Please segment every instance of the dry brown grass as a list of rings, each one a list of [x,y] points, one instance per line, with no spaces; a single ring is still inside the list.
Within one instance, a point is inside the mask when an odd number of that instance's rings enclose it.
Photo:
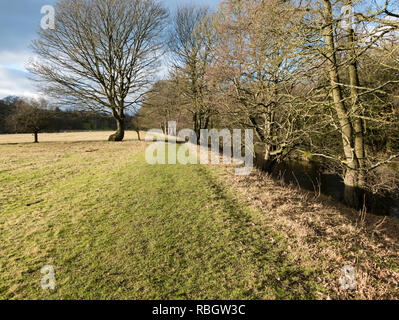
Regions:
[[[92,141],[107,141],[108,137],[115,132],[111,131],[88,131],[83,133],[81,132],[72,132],[50,133],[45,133],[39,134],[39,142],[69,142]],[[32,143],[33,141],[33,134],[2,134],[0,137],[0,144]],[[137,133],[133,131],[126,131],[124,140],[137,140]]]
[[[252,207],[262,212],[264,221],[274,230],[285,235],[290,254],[300,266],[321,270],[316,280],[325,289],[320,294],[320,298],[325,299],[399,299],[399,222],[391,217],[380,217],[363,212],[357,212],[334,202],[324,196],[318,197],[311,193],[302,191],[274,180],[258,170],[254,170],[250,176],[235,176],[231,166],[221,170],[221,179]],[[356,274],[356,290],[342,290],[340,284],[341,268],[346,265],[354,266]]]

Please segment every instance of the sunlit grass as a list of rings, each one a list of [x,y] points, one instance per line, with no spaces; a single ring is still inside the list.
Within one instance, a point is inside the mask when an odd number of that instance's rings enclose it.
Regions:
[[[91,141],[102,141],[107,140],[110,135],[115,132],[111,131],[88,131],[84,132],[71,132],[49,133],[39,133],[39,142],[68,142]],[[0,144],[27,143],[33,143],[33,134],[0,134]],[[137,133],[133,131],[125,131],[125,140],[137,140]]]
[[[4,299],[187,299],[240,299],[313,298],[316,290],[314,284],[306,279],[311,270],[303,270],[291,263],[285,244],[279,234],[271,232],[262,222],[257,212],[249,209],[214,176],[218,169],[197,165],[148,165],[144,158],[145,143],[130,141],[121,143],[94,142],[0,145],[0,297]],[[45,264],[54,266],[56,273],[56,291],[45,291],[40,288],[41,269]]]

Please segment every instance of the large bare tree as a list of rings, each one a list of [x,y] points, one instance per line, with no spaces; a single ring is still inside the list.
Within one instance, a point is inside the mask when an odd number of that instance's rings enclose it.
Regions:
[[[240,1],[224,0],[214,21],[215,35],[217,42],[214,51],[214,62],[210,69],[212,78],[219,82],[219,91],[224,93],[226,97],[221,113],[225,114],[233,125],[248,128],[253,128],[257,139],[255,148],[258,153],[263,154],[268,170],[272,170],[274,166],[292,153],[295,149],[309,134],[312,113],[310,109],[306,108],[302,98],[308,95],[311,90],[308,86],[303,85],[303,75],[306,58],[299,55],[300,49],[297,43],[301,30],[292,25],[298,18],[293,14],[286,20],[287,5],[279,1],[246,0]]]
[[[394,1],[388,0],[384,4],[362,0],[303,0],[295,10],[305,13],[300,27],[306,31],[303,44],[304,54],[313,54],[314,65],[308,70],[313,74],[323,74],[319,87],[314,89],[320,93],[313,102],[321,107],[320,118],[329,119],[331,130],[330,135],[339,134],[341,148],[339,152],[330,145],[322,149],[317,145],[312,148],[320,156],[339,162],[343,169],[344,182],[348,192],[346,192],[347,202],[353,204],[359,203],[357,188],[370,188],[373,183],[371,176],[373,171],[397,158],[399,154],[389,154],[390,149],[383,153],[373,155],[368,146],[372,133],[370,129],[377,126],[386,132],[398,125],[394,104],[390,102],[393,96],[391,87],[397,85],[399,79],[397,73],[391,71],[389,79],[376,78],[379,68],[395,70],[394,58],[397,47],[388,45],[391,36],[397,39],[397,18],[390,8],[395,8]],[[375,72],[371,81],[368,73],[372,68]]]
[[[31,67],[31,71],[42,84],[47,95],[55,98],[65,105],[111,113],[117,122],[117,132],[109,137],[109,141],[122,141],[124,137],[125,121],[125,113],[127,108],[135,108],[140,102],[144,93],[154,76],[162,49],[161,37],[167,13],[160,3],[155,0],[59,0],[56,5],[56,21],[54,30],[49,29],[39,31],[39,39],[33,42],[33,48],[39,59]]]
[[[211,20],[211,15],[208,8],[190,5],[178,8],[174,20],[171,31],[169,45],[170,51],[172,55],[174,71],[173,76],[178,83],[184,100],[186,109],[191,113],[192,117],[193,128],[197,135],[198,143],[200,139],[200,131],[209,127],[212,115],[214,114],[213,109],[207,98],[209,92],[209,88],[206,77],[207,71],[212,59],[212,47],[214,44],[212,37]]]

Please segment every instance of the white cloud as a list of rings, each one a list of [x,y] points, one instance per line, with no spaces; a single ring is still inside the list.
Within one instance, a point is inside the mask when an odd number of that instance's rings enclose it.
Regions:
[[[32,81],[28,79],[28,72],[26,69],[27,64],[33,59],[32,54],[28,51],[21,50],[17,51],[2,50],[0,53],[0,99],[10,95],[36,97],[38,96]]]
[[[2,67],[11,68],[22,71],[26,71],[26,66],[32,58],[32,56],[29,52],[23,51],[12,51],[2,50],[4,51],[0,51],[0,66]]]
[[[28,72],[20,70],[2,66],[0,66],[0,99],[10,95],[21,96],[38,97],[34,85],[32,81],[28,79]]]

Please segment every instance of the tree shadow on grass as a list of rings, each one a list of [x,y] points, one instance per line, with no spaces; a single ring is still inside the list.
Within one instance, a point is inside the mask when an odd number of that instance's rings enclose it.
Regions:
[[[257,289],[250,293],[256,296],[266,287],[271,287],[273,290],[277,299],[316,299],[315,292],[323,290],[317,284],[315,280],[320,273],[316,270],[304,269],[293,263],[286,248],[287,244],[282,235],[270,231],[264,223],[256,218],[244,204],[241,204],[239,198],[235,195],[230,194],[227,187],[219,182],[206,167],[199,166],[200,175],[204,177],[209,187],[223,204],[226,214],[223,219],[230,231],[230,235],[237,247],[243,246],[247,255],[256,268],[259,275],[265,276],[257,285]]]

